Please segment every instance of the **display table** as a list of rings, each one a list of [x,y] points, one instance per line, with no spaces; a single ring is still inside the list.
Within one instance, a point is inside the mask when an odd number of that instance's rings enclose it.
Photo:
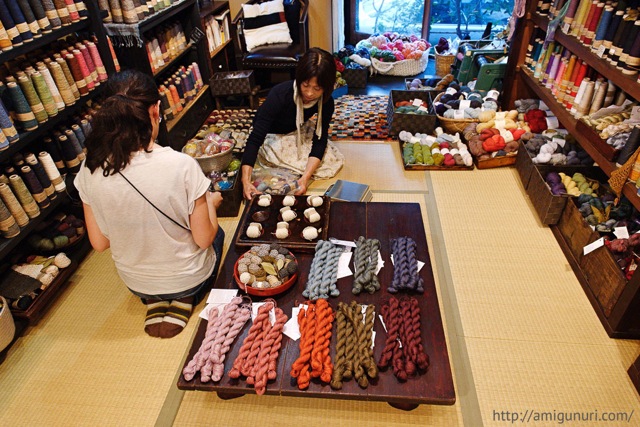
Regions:
[[[339,279],[337,285],[341,293],[339,297],[328,299],[334,310],[339,300],[348,303],[355,299],[360,304],[376,304],[376,311],[374,356],[379,360],[386,336],[378,315],[382,303],[387,301],[391,295],[385,290],[393,278],[393,266],[390,259],[392,238],[407,236],[413,238],[417,245],[417,259],[426,263],[419,274],[424,280],[424,295],[416,295],[420,303],[422,340],[424,348],[430,359],[430,365],[427,373],[408,379],[405,383],[398,382],[391,369],[381,371],[377,379],[372,380],[366,389],[361,389],[354,380],[345,381],[342,390],[335,390],[313,378],[308,390],[299,390],[294,379],[289,376],[291,365],[299,355],[298,342],[284,336],[278,361],[277,378],[268,384],[266,394],[289,396],[302,396],[343,399],[384,401],[402,409],[413,409],[419,404],[453,405],[455,401],[455,393],[433,274],[419,205],[411,203],[372,203],[332,202],[330,211],[329,236],[342,240],[355,241],[359,236],[380,239],[381,252],[385,265],[378,275],[382,288],[372,295],[365,293],[355,296],[351,292],[353,276]],[[253,387],[247,385],[243,379],[230,379],[227,374],[250,327],[249,321],[234,343],[225,360],[225,374],[219,383],[201,383],[199,374],[190,382],[181,375],[178,381],[178,388],[185,390],[216,391],[222,399],[254,392]],[[296,284],[275,298],[278,305],[290,317],[292,308],[305,300],[302,295],[314,253],[295,253],[299,263],[299,276]],[[234,263],[247,248],[237,248],[232,244],[220,269],[219,276],[215,284],[215,288],[238,288],[232,276]],[[204,337],[207,322],[201,319],[189,352],[186,364],[197,351]],[[335,356],[335,324],[331,344],[331,356]],[[403,293],[397,293],[397,298],[403,297]]]

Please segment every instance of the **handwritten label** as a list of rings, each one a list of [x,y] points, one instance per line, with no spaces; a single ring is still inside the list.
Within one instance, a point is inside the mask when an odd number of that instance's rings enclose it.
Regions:
[[[586,255],[599,248],[603,246],[604,246],[604,238],[602,237],[597,240],[583,247],[583,255]]]
[[[453,95],[457,93],[457,90],[453,88],[447,88],[445,92],[446,94]]]
[[[564,23],[564,25],[562,27],[562,32],[565,32],[563,33],[568,34],[570,30],[570,23]]]

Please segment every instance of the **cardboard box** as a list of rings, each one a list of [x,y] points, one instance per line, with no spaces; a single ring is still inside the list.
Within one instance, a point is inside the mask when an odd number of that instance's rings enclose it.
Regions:
[[[253,70],[243,70],[241,71],[217,72],[210,78],[210,86],[213,96],[219,96],[241,94],[250,95],[255,86]]]
[[[388,132],[390,136],[397,137],[400,131],[407,131],[413,133],[420,133],[433,134],[436,126],[436,116],[433,108],[430,94],[426,91],[409,91],[391,90],[387,108]],[[395,103],[402,101],[412,101],[415,99],[419,99],[423,101],[427,104],[428,114],[398,113],[395,112]]]

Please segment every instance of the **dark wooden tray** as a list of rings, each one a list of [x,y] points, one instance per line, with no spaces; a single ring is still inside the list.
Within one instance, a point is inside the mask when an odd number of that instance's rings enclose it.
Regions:
[[[280,210],[283,206],[282,202],[285,196],[279,195],[272,195],[272,202],[270,207],[262,207],[257,204],[258,197],[254,197],[245,207],[240,220],[238,233],[234,245],[248,247],[259,244],[275,242],[293,251],[314,251],[319,240],[326,240],[329,226],[330,198],[321,195],[324,201],[322,206],[315,208],[322,218],[319,222],[310,225],[304,216],[304,210],[309,208],[306,200],[308,196],[296,196],[296,203],[292,208],[297,214],[297,218],[289,222],[290,236],[286,239],[277,239],[274,234],[277,222],[281,221]],[[263,229],[263,233],[260,237],[253,239],[246,236],[246,230],[251,222],[261,222]],[[309,225],[322,229],[317,239],[309,241],[302,237],[302,230]],[[268,218],[261,221],[254,220],[253,215],[260,211],[268,212]]]

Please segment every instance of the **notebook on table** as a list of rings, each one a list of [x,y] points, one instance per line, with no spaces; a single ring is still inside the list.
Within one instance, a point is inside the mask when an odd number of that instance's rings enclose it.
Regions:
[[[334,200],[357,202],[369,202],[372,198],[372,193],[368,185],[349,181],[337,180],[336,183],[328,188],[324,195]]]

